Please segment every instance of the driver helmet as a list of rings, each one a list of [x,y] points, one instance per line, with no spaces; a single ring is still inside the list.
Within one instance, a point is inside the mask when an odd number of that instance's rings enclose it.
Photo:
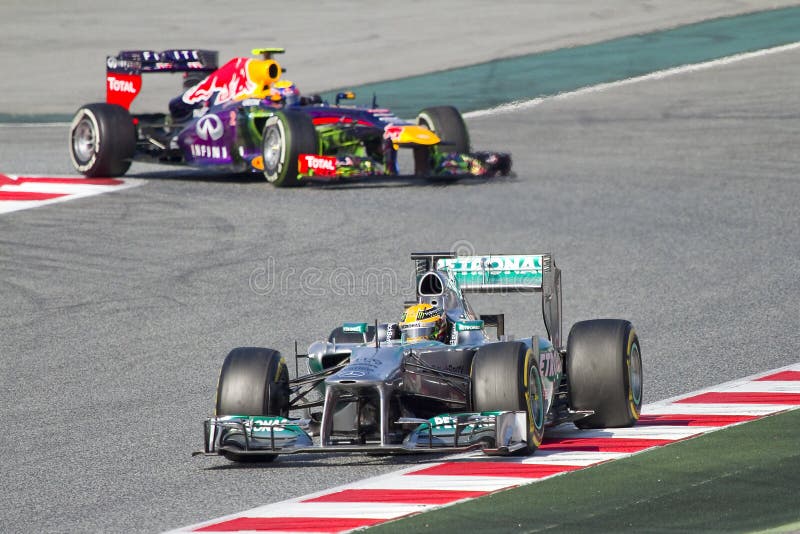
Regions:
[[[444,311],[441,307],[435,306],[428,303],[420,303],[408,307],[404,312],[399,325],[402,334],[401,339],[405,342],[415,342],[427,340],[433,340],[444,341],[447,337],[447,320]]]
[[[281,102],[288,106],[289,105],[298,104],[300,97],[300,92],[294,83],[288,80],[281,80],[276,82],[270,87],[269,98],[274,102]]]

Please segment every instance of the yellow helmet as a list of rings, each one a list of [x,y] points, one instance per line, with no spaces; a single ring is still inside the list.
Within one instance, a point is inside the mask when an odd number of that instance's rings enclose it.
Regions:
[[[444,341],[447,337],[447,321],[443,309],[427,303],[419,303],[411,306],[405,310],[399,325],[402,335],[402,340],[406,342],[416,342],[426,340],[435,340]]]

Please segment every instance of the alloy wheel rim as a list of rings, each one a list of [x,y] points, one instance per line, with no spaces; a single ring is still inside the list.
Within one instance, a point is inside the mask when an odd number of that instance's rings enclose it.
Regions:
[[[267,170],[271,172],[277,172],[278,164],[280,159],[281,137],[276,128],[270,128],[267,133],[264,143],[264,165]]]
[[[81,163],[87,163],[96,152],[96,138],[93,126],[88,118],[84,117],[78,124],[73,133],[72,139],[73,151],[76,157]]]

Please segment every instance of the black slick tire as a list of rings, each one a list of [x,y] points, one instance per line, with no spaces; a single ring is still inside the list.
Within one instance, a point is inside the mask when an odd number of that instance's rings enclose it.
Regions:
[[[594,415],[576,421],[575,426],[584,429],[627,427],[634,425],[638,419],[642,402],[642,374],[641,351],[638,338],[630,322],[616,319],[600,319],[579,322],[574,325],[569,333],[567,352],[567,374],[569,386],[571,408],[575,410],[594,410]]]
[[[243,347],[232,350],[227,356],[223,364],[218,381],[216,405],[216,415],[279,416],[287,417],[289,412],[289,396],[288,369],[280,353],[271,349],[252,347]],[[246,455],[224,450],[222,454],[231,461],[240,462],[272,462],[277,456],[273,454]],[[232,435],[224,444],[228,447],[244,449],[243,436]]]
[[[300,154],[318,154],[317,134],[310,116],[295,110],[277,111],[267,118],[263,129],[262,148],[262,153],[264,165],[264,174],[268,182],[277,187],[295,187],[304,186],[307,182],[298,179],[298,158]]]
[[[459,111],[454,106],[438,106],[423,109],[417,116],[417,124],[423,126],[432,131],[440,138],[442,143],[437,148],[442,152],[454,152],[466,154],[470,152],[470,140],[466,125]]]
[[[124,175],[130,167],[136,148],[136,132],[131,115],[126,109],[116,104],[95,103],[86,105],[78,110],[71,123],[69,133],[70,158],[76,170],[87,177],[111,177]]]
[[[242,347],[234,349],[227,355],[220,373],[217,390],[216,415],[281,416],[288,417],[289,399],[288,370],[285,361],[279,352],[271,349],[254,347]]]
[[[494,411],[525,411],[527,415],[527,446],[525,453],[533,453],[541,444],[543,438],[545,417],[541,377],[533,351],[521,342],[503,342],[485,345],[478,350],[473,359],[470,373],[472,384],[472,409],[477,412]]]

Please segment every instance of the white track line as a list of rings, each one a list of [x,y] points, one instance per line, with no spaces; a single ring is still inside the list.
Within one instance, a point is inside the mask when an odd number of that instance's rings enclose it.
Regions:
[[[778,53],[794,50],[800,48],[800,42],[796,42],[771,48],[737,54],[705,62],[685,65],[657,71],[644,75],[585,87],[572,91],[565,92],[550,96],[540,97],[500,105],[489,109],[472,111],[464,114],[464,118],[475,118],[512,113],[532,108],[550,100],[557,100],[590,94],[646,81],[659,80],[669,77],[686,73],[699,71]]]

